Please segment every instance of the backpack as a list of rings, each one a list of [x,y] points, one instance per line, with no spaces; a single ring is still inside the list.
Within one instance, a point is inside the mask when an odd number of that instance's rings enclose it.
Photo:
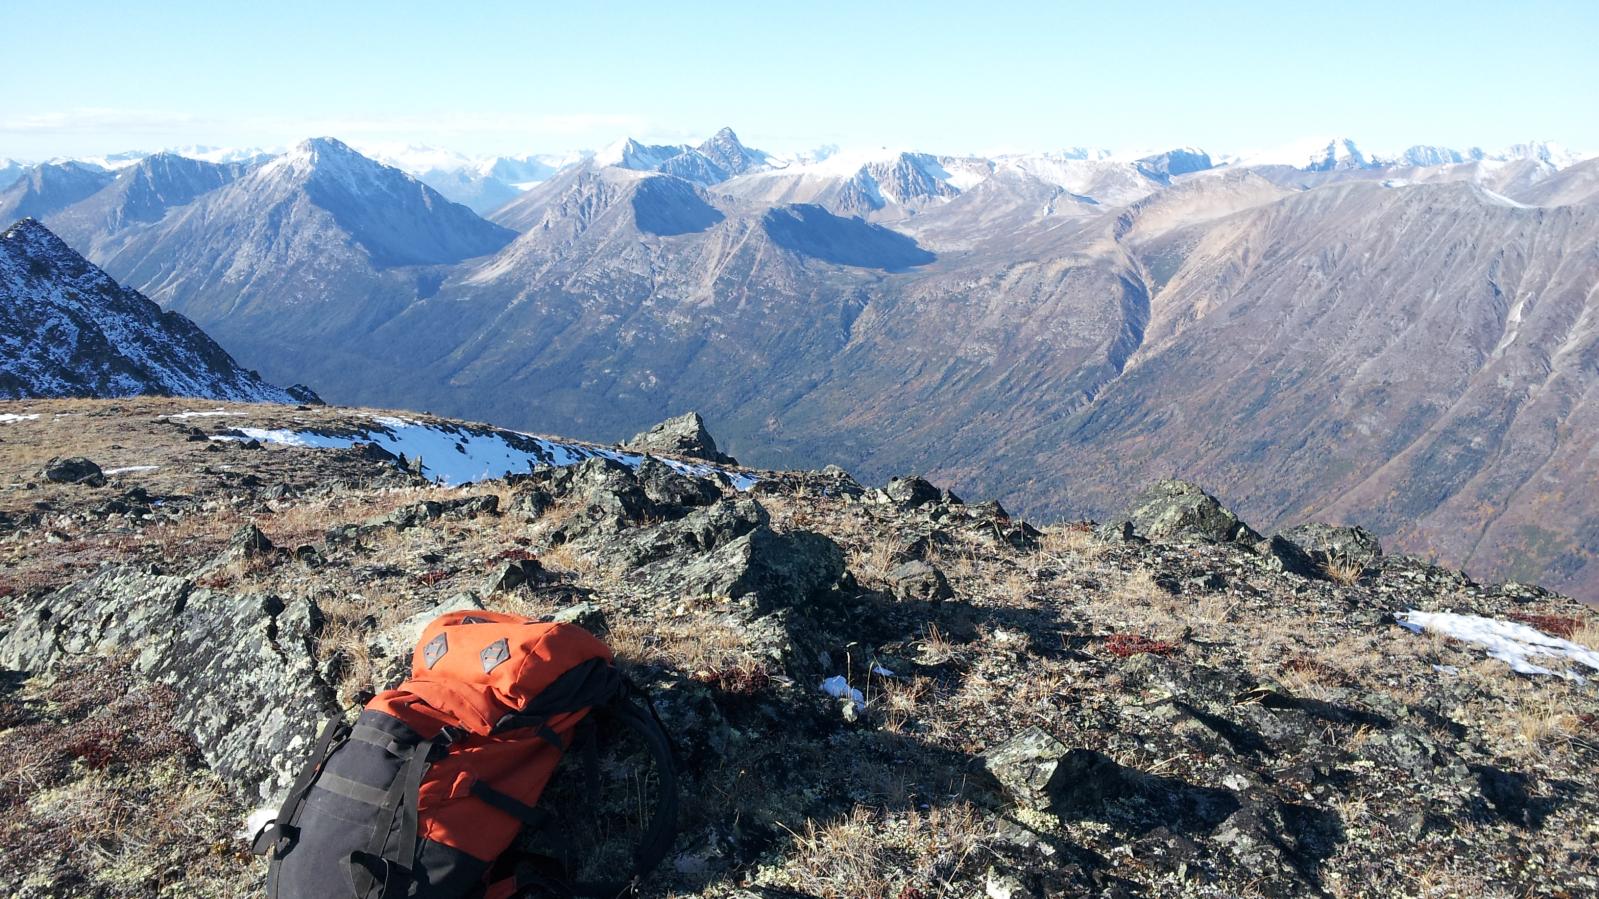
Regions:
[[[352,727],[339,717],[328,723],[272,825],[256,839],[255,852],[269,856],[269,899],[501,899],[522,894],[535,884],[572,896],[615,896],[626,892],[664,857],[676,833],[677,793],[670,743],[647,698],[642,709],[631,697],[642,694],[617,671],[610,648],[581,627],[486,611],[459,611],[446,614],[427,625],[414,652],[409,680],[370,699]],[[523,830],[541,827],[551,816],[536,803],[574,737],[587,737],[590,785],[597,783],[592,764],[594,718],[604,716],[630,728],[648,748],[659,774],[658,803],[626,879],[615,883],[551,883],[527,864],[516,865],[507,851]]]

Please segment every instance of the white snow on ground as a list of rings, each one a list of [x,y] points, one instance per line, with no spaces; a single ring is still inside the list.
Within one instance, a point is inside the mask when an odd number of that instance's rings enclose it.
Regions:
[[[39,418],[39,414],[24,414],[0,413],[0,424],[31,420],[35,420]]]
[[[1479,616],[1450,613],[1430,613],[1411,610],[1394,613],[1397,623],[1416,633],[1430,632],[1485,647],[1490,657],[1503,661],[1518,673],[1552,675],[1581,682],[1585,679],[1582,674],[1563,666],[1557,670],[1532,662],[1533,658],[1566,660],[1599,672],[1599,651],[1567,640],[1551,636],[1527,625]]]
[[[120,474],[152,471],[156,470],[160,467],[156,465],[136,465],[103,470],[102,474],[107,476]]]
[[[866,707],[864,696],[860,690],[850,687],[845,677],[841,675],[828,678],[821,683],[820,689],[832,697],[841,699],[846,698],[851,700],[858,711],[864,711]]]
[[[187,411],[162,417],[175,420],[181,420],[193,418],[231,416],[242,416],[247,414],[243,412],[227,411],[219,408],[211,411]]]
[[[385,416],[374,419],[374,427],[349,434],[329,434],[311,430],[243,428],[234,429],[239,436],[216,436],[212,440],[258,440],[266,443],[315,448],[347,448],[356,443],[373,443],[390,452],[414,460],[421,458],[424,474],[445,485],[452,486],[526,472],[539,463],[567,467],[598,455],[635,468],[643,461],[645,455],[583,444],[558,442],[522,433],[487,429],[467,429],[428,424],[407,419]],[[719,472],[727,476],[736,490],[748,490],[759,479],[752,475],[728,470],[706,463],[690,463],[662,457],[661,461],[684,474],[704,477]]]

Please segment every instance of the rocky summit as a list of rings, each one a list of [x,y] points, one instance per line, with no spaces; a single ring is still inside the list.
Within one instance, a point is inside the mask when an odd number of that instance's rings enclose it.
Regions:
[[[13,897],[240,896],[260,892],[265,870],[240,837],[247,814],[279,799],[323,723],[400,679],[421,626],[444,610],[487,608],[573,622],[606,637],[631,677],[651,693],[672,736],[684,780],[679,839],[643,894],[727,899],[1108,896],[1580,896],[1599,892],[1599,618],[1583,604],[1531,585],[1489,584],[1391,550],[1349,521],[1255,530],[1197,484],[1126,484],[1121,513],[1103,522],[1030,522],[909,473],[875,488],[843,472],[743,469],[721,454],[697,415],[669,423],[620,448],[517,435],[457,421],[344,409],[145,399],[0,402],[0,893]],[[619,756],[599,766],[597,794],[564,768],[544,801],[572,829],[572,860],[593,867],[636,819],[640,770]]]

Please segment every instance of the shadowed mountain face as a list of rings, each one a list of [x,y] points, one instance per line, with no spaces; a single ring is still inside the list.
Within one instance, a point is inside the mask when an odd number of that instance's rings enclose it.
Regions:
[[[173,191],[158,219],[102,228],[90,245],[107,270],[193,317],[244,359],[280,381],[309,380],[336,401],[428,409],[614,442],[687,407],[704,411],[737,457],[769,466],[844,464],[870,480],[919,469],[1038,516],[1099,515],[1120,504],[1126,485],[1173,474],[1203,480],[1263,527],[1320,516],[1377,523],[1386,537],[1452,562],[1599,594],[1599,500],[1592,495],[1593,402],[1599,226],[1584,163],[1558,170],[1546,159],[1485,160],[1417,150],[1408,162],[1378,164],[1341,142],[1302,167],[1214,168],[1203,152],[1179,150],[1130,162],[1068,155],[985,160],[910,154],[779,168],[721,135],[698,147],[618,146],[613,164],[593,160],[556,173],[492,213],[493,224],[333,142],[314,142],[190,200]],[[68,222],[97,207],[86,203],[59,213]]]
[[[902,271],[934,261],[935,255],[920,248],[913,239],[856,217],[847,218],[836,216],[819,206],[798,204],[767,211],[762,218],[762,226],[775,244],[798,253],[835,264],[892,271]]]
[[[43,164],[25,169],[19,175],[4,191],[0,191],[0,221],[8,222],[28,217],[42,218],[81,201],[98,192],[113,180],[114,174],[77,163],[68,162],[61,164]]]

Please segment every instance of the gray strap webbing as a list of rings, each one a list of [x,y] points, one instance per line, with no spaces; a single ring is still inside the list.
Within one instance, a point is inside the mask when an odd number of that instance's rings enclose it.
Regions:
[[[349,739],[379,747],[391,755],[398,757],[404,757],[410,748],[400,743],[385,731],[367,724],[357,724],[352,728]]]
[[[315,785],[315,789],[321,789],[360,803],[377,807],[382,807],[389,795],[389,789],[376,787],[353,780],[332,772],[324,772]]]

